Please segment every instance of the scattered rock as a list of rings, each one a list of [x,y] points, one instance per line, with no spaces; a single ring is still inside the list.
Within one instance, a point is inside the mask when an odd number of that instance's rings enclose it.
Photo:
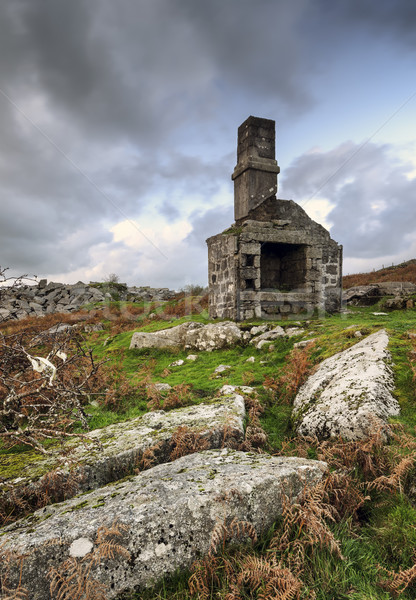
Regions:
[[[223,385],[221,389],[220,390],[220,395],[228,395],[233,394],[237,392],[239,392],[243,394],[251,394],[255,392],[255,388],[248,386],[238,386],[230,385],[226,384],[228,385]]]
[[[151,385],[145,387],[149,388],[152,387],[156,389],[158,391],[168,391],[173,388],[172,387],[170,384],[161,382],[159,383],[149,384]]]
[[[253,356],[249,357],[247,360],[246,358],[246,362],[250,363],[254,363],[255,362],[255,358],[256,357]]]
[[[173,462],[157,466],[136,476],[38,511],[28,518],[12,524],[3,530],[2,543],[3,550],[26,556],[21,565],[17,559],[15,568],[10,569],[8,583],[12,589],[20,581],[32,600],[50,600],[48,572],[53,568],[58,569],[71,556],[84,557],[84,565],[91,565],[90,578],[105,585],[108,600],[130,590],[139,590],[158,581],[180,569],[187,569],[195,559],[208,553],[213,532],[218,523],[249,520],[258,535],[266,533],[274,522],[282,513],[284,494],[295,504],[306,484],[313,485],[321,481],[327,467],[326,463],[293,457],[289,458],[241,452],[225,449],[207,451],[186,456]],[[116,554],[113,558],[94,561],[98,529],[111,526],[115,521],[122,527],[116,541],[129,553],[128,557]],[[91,562],[85,562],[91,554]]]
[[[101,283],[85,284],[81,282],[71,285],[66,285],[52,282],[48,283],[46,279],[42,279],[35,285],[29,285],[13,286],[2,288],[0,311],[0,320],[19,319],[29,316],[40,316],[57,312],[68,313],[78,310],[86,304],[113,300],[113,296],[106,286]],[[174,297],[176,293],[166,288],[134,287],[128,287],[124,284],[120,284],[115,290],[118,299],[124,301],[165,301]]]
[[[291,327],[286,329],[285,334],[290,338],[294,336],[300,335],[304,333],[304,329],[302,329],[298,327]]]
[[[198,355],[193,355],[191,354],[186,357],[186,360],[193,361],[193,362],[197,360],[198,359]]]
[[[294,348],[304,348],[312,344],[316,341],[316,338],[309,338],[311,339],[304,340],[294,343]]]
[[[278,326],[273,329],[269,331],[264,332],[252,339],[250,343],[254,344],[256,348],[260,349],[262,345],[260,343],[264,341],[270,341],[285,336],[285,330],[280,326]]]
[[[225,322],[210,324],[202,326],[200,330],[193,329],[189,331],[186,340],[185,347],[200,350],[206,350],[211,351],[215,349],[219,349],[231,346],[242,341],[242,333],[238,326],[233,322]]]
[[[84,331],[89,333],[90,332],[104,331],[104,327],[102,323],[96,323],[94,324],[88,324],[84,325]]]
[[[266,325],[254,326],[250,329],[250,334],[253,336],[266,332],[268,329],[268,325],[264,324]]]
[[[185,361],[182,359],[178,359],[170,364],[169,367],[183,366],[181,365],[183,365]]]
[[[219,365],[219,366],[215,368],[214,373],[222,373],[231,369],[231,366],[229,365]]]
[[[375,422],[386,424],[389,417],[399,414],[399,404],[390,392],[395,388],[392,370],[387,363],[391,360],[387,349],[388,337],[385,330],[380,330],[359,342],[352,347],[325,360],[321,363],[314,374],[308,378],[297,394],[292,415],[299,434],[306,436],[311,435],[323,439],[340,436],[348,440],[365,439],[376,425]]]

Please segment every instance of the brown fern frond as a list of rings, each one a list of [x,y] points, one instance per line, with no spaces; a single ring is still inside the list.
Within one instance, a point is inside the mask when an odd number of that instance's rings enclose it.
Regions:
[[[215,555],[220,544],[224,544],[228,534],[228,530],[224,522],[217,522],[211,534],[209,550],[208,551],[208,555],[211,556]]]
[[[282,531],[277,532],[272,539],[270,548],[288,556],[292,556],[292,565],[294,556],[297,569],[302,567],[305,550],[312,547],[328,548],[334,554],[342,559],[340,544],[329,529],[327,522],[339,519],[338,513],[335,507],[329,504],[325,480],[313,488],[306,486],[299,504],[290,504],[287,498],[283,500],[283,520]]]
[[[415,455],[411,455],[403,458],[400,461],[393,469],[389,476],[382,475],[367,484],[369,489],[375,488],[380,491],[388,491],[393,492],[397,490],[402,491],[402,483],[404,478],[415,465]]]
[[[4,600],[29,600],[29,593],[27,589],[19,586],[19,588],[13,590],[9,588],[4,584],[2,584],[0,589],[1,595],[0,597]]]
[[[191,567],[192,573],[188,581],[189,590],[191,595],[196,596],[200,600],[207,600],[210,596],[210,588],[213,586],[219,585],[219,578],[216,572],[219,566],[219,559],[211,554],[202,559],[195,561]]]
[[[228,526],[228,533],[229,537],[233,537],[240,538],[246,537],[250,538],[254,545],[257,541],[257,533],[252,523],[244,520],[238,520],[234,518]]]
[[[209,448],[209,442],[200,432],[191,430],[187,426],[183,425],[178,427],[173,433],[171,439],[171,443],[170,460],[174,461],[180,457],[204,450]]]
[[[91,566],[90,560],[84,564],[71,557],[58,567],[50,569],[49,576],[51,580],[50,587],[51,596],[56,600],[107,600],[105,586],[98,581],[91,578],[90,574]]]
[[[380,585],[385,589],[390,592],[396,596],[400,595],[412,584],[416,581],[416,562],[413,566],[408,569],[404,570],[400,570],[399,572],[390,571],[380,566],[379,568],[384,571],[388,578],[380,581]]]
[[[114,559],[120,557],[129,560],[131,555],[129,551],[113,538],[121,537],[128,530],[128,526],[116,520],[108,527],[102,526],[98,528],[96,539],[96,548],[90,559],[92,563],[97,564],[103,559]]]

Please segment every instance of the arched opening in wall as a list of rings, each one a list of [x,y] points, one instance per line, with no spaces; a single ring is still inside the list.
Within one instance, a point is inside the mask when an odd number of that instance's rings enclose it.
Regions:
[[[291,291],[304,286],[306,279],[306,245],[267,242],[262,244],[261,249],[260,265],[261,277],[261,290],[268,290]]]

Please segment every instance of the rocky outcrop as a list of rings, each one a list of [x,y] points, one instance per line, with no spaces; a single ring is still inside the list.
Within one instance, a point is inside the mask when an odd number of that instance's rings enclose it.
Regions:
[[[83,443],[78,440],[69,442],[46,457],[35,451],[19,454],[2,455],[0,462],[1,466],[0,500],[21,495],[23,490],[40,493],[55,478],[64,491],[66,499],[79,492],[94,489],[132,473],[138,468],[146,450],[152,449],[152,464],[169,461],[172,448],[172,439],[179,427],[192,434],[197,434],[204,443],[205,448],[218,448],[226,445],[230,441],[237,442],[243,440],[245,411],[244,398],[230,388],[227,396],[202,404],[176,409],[166,412],[162,410],[150,412],[138,418],[104,427],[90,432],[87,440]]]
[[[128,590],[138,590],[191,565],[196,558],[207,554],[214,529],[222,524],[229,526],[234,521],[249,521],[258,534],[265,533],[281,513],[285,494],[295,503],[306,484],[314,485],[321,480],[326,469],[325,463],[303,459],[275,457],[224,449],[207,451],[186,456],[168,464],[160,465],[136,476],[41,510],[3,530],[1,552],[13,552],[7,575],[8,586],[13,590],[19,583],[26,589],[31,600],[49,600],[51,578],[54,569],[62,575],[57,589],[64,590],[90,569],[88,576],[91,586],[103,585],[109,600]],[[119,535],[109,529],[116,521]],[[7,565],[3,563],[3,577]],[[113,541],[112,552],[108,544]]]
[[[394,296],[395,304],[392,308],[406,308],[406,301],[411,295],[416,293],[416,284],[409,282],[382,282],[366,285],[356,286],[343,290],[343,301],[348,304],[360,306],[366,306],[375,304],[384,296]]]
[[[399,414],[399,404],[390,392],[394,389],[393,373],[389,365],[390,357],[387,347],[389,338],[385,330],[380,330],[364,339],[350,348],[323,361],[315,372],[300,389],[295,399],[292,417],[299,434],[305,436],[311,435],[322,439],[340,436],[348,440],[365,439],[374,428],[387,423],[389,417]]]
[[[100,302],[110,301],[115,299],[120,300],[138,301],[142,300],[151,301],[167,300],[173,298],[176,292],[163,288],[137,287],[129,287],[119,283],[117,288],[100,284],[87,285],[81,282],[71,285],[65,285],[61,283],[48,282],[43,278],[37,285],[21,285],[1,289],[0,304],[0,322],[11,319],[19,319],[31,316],[41,316],[52,313],[68,313],[76,311],[86,304]]]
[[[239,342],[242,340],[242,333],[238,326],[232,322],[224,322],[204,325],[196,322],[187,322],[180,325],[152,333],[138,332],[134,332],[130,345],[130,349],[137,348],[163,348],[178,347],[188,349],[212,351],[211,350],[224,348]]]

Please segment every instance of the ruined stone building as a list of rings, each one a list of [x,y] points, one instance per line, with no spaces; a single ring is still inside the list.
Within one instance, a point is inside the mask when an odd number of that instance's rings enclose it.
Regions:
[[[342,247],[332,240],[328,231],[309,217],[303,209],[292,200],[276,199],[277,175],[280,170],[275,159],[275,121],[250,116],[238,129],[237,165],[232,176],[234,188],[235,223],[227,230],[208,239],[210,307],[210,317],[238,320],[257,318],[279,319],[311,314],[314,310],[332,312],[339,311],[341,306]]]

